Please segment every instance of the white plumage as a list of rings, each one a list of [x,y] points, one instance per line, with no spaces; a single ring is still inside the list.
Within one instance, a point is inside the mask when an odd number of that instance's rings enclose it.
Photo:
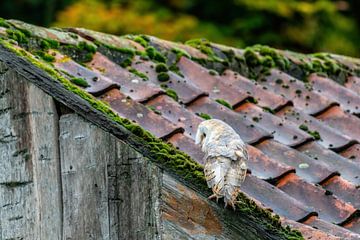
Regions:
[[[204,171],[206,180],[209,187],[213,189],[213,194],[209,197],[210,199],[214,198],[218,199],[224,197],[225,206],[230,205],[235,208],[236,197],[239,193],[241,185],[245,178],[247,168],[248,156],[245,145],[240,136],[236,133],[234,129],[222,121],[215,119],[210,119],[202,122],[198,127],[196,138],[196,144],[200,144],[202,150],[205,154],[205,162]]]

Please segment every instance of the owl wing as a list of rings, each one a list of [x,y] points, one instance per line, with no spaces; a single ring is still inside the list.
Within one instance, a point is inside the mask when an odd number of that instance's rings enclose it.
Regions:
[[[246,147],[242,147],[235,151],[237,158],[235,161],[231,161],[231,164],[224,178],[224,191],[225,203],[226,203],[234,207],[234,204],[236,200],[236,198],[240,191],[240,187],[244,180],[245,180],[247,168],[248,156],[247,152],[245,148]]]
[[[218,198],[222,197],[224,196],[224,192],[225,176],[229,169],[230,169],[231,161],[233,161],[229,158],[221,156],[215,156],[211,157],[207,157],[206,160],[204,168],[205,177],[209,188],[212,188],[213,192],[216,196]]]

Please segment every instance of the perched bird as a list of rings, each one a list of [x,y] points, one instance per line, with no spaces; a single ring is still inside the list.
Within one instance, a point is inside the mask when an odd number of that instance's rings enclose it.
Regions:
[[[216,198],[216,201],[224,196],[225,206],[230,205],[235,209],[236,198],[240,191],[240,187],[245,178],[247,168],[248,156],[244,142],[242,140],[232,127],[220,120],[214,119],[206,120],[199,124],[196,136],[196,144],[200,144],[202,150],[205,154],[205,162],[204,171],[206,180],[209,188],[212,188],[213,194],[208,198],[211,199]]]

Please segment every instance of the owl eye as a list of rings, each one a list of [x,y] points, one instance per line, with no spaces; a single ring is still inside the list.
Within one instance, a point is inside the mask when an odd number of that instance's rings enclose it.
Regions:
[[[207,134],[203,133],[203,136],[206,137],[206,135]]]

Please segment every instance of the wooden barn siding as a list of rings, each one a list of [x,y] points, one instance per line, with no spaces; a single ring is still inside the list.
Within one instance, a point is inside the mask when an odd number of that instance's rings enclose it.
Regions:
[[[0,61],[0,240],[21,239],[51,240],[106,239],[116,240],[123,239],[280,239],[254,223],[249,224],[246,219],[242,219],[231,211],[225,211],[219,206],[185,185],[153,164],[128,145],[76,114],[69,111],[59,116],[53,99]]]

